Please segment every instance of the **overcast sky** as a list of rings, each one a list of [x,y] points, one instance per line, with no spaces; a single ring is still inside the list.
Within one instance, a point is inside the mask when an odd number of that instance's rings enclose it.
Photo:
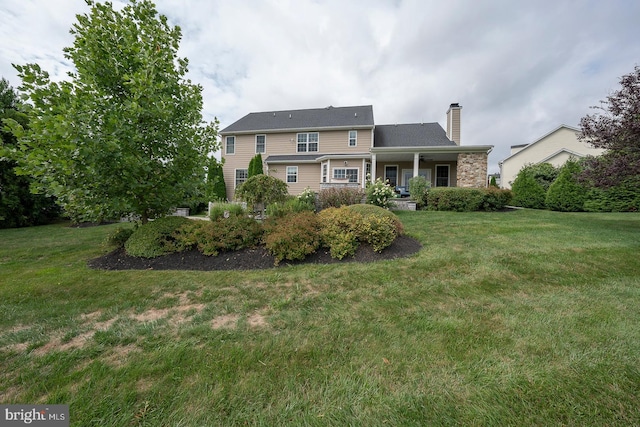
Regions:
[[[619,78],[640,64],[640,0],[532,0],[528,1],[496,0],[326,0],[156,0],[157,9],[183,30],[180,54],[190,60],[189,78],[204,87],[204,117],[208,120],[218,117],[223,128],[250,112],[335,106],[372,105],[376,124],[438,122],[444,126],[447,107],[454,102],[462,104],[462,145],[495,145],[489,159],[489,172],[499,172],[498,162],[509,155],[509,146],[532,142],[562,124],[576,126],[590,108],[618,88]],[[64,59],[62,49],[74,43],[69,31],[77,13],[89,13],[84,0],[0,0],[0,74],[16,88],[21,84],[11,64],[38,63],[59,81],[73,65]]]

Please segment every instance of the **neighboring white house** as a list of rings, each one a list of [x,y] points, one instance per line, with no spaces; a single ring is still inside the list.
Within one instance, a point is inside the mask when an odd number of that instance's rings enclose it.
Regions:
[[[560,126],[533,142],[528,144],[515,145],[511,146],[511,155],[500,162],[501,188],[510,188],[518,173],[525,165],[530,164],[549,163],[555,166],[561,166],[570,158],[580,158],[589,155],[597,156],[603,153],[605,149],[600,149],[594,148],[589,144],[578,139],[579,129],[571,126],[561,125]]]

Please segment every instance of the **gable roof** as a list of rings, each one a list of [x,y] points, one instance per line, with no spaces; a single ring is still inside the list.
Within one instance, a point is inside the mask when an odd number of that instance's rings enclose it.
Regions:
[[[337,128],[374,127],[374,122],[372,105],[367,106],[337,107],[331,106],[324,108],[297,110],[288,110],[250,113],[222,130],[219,134],[225,134],[251,132],[250,133],[288,130],[292,131],[305,130],[316,130],[330,128]]]
[[[444,130],[438,123],[420,123],[416,124],[380,125],[375,127],[374,140],[374,145],[376,148],[383,147],[409,147],[438,146],[442,147],[447,146],[456,146],[455,142],[448,139]]]
[[[510,159],[518,155],[532,146],[537,143],[543,140],[549,136],[563,128],[565,128],[575,132],[580,132],[580,129],[568,125],[562,124],[546,134],[534,141],[528,144],[514,145],[510,147],[513,148],[525,147],[520,150],[510,155],[498,163],[501,164]]]

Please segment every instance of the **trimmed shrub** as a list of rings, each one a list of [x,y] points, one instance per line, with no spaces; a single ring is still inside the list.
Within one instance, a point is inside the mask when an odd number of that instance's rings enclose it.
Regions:
[[[118,227],[113,231],[109,234],[105,240],[105,245],[112,247],[123,248],[126,242],[129,238],[134,232],[135,230],[131,228]]]
[[[366,188],[366,198],[367,204],[372,204],[387,209],[395,205],[393,201],[396,195],[393,187],[390,186],[387,182],[383,182],[381,178],[377,178],[375,182]]]
[[[241,249],[256,246],[261,240],[263,232],[262,225],[257,221],[246,216],[233,215],[227,218],[221,218],[211,221],[192,221],[193,223],[178,230],[174,235],[176,242],[176,246],[180,249],[185,249],[196,247],[201,252],[206,255],[216,256],[221,252]]]
[[[268,219],[264,227],[265,231],[263,240],[266,248],[275,258],[275,266],[284,260],[302,260],[308,255],[313,253],[319,248],[321,240],[320,235],[320,225],[317,216],[312,212],[308,210],[307,211],[295,213],[282,217],[275,217]]]
[[[320,210],[330,208],[332,207],[337,208],[342,206],[351,205],[362,203],[365,194],[361,188],[347,187],[331,187],[326,189],[321,190],[318,195]]]
[[[427,209],[437,211],[447,211],[470,212],[479,210],[484,198],[483,190],[471,188],[447,187],[438,187],[429,191],[427,199]]]
[[[358,230],[358,237],[360,241],[370,244],[374,251],[380,252],[385,248],[391,245],[397,236],[396,228],[394,223],[389,217],[376,215],[363,216],[363,221]]]
[[[315,211],[315,205],[310,203],[306,200],[295,197],[289,197],[285,202],[281,203],[273,203],[267,206],[266,211],[267,216],[272,217],[281,217],[289,215],[295,213],[306,211]]]
[[[371,216],[375,216],[387,218],[393,223],[395,231],[397,236],[404,234],[404,227],[397,215],[390,211],[379,207],[374,205],[358,204],[348,206],[348,209],[359,213],[365,217]]]
[[[418,209],[424,208],[427,204],[427,200],[428,192],[430,188],[430,183],[425,177],[421,176],[417,176],[409,179],[409,190],[410,198],[415,201]]]
[[[509,205],[512,199],[512,192],[508,190],[490,186],[489,188],[481,190],[484,195],[480,207],[481,210],[488,211],[498,211],[504,209],[508,205]]]
[[[588,191],[584,207],[585,211],[596,212],[640,212],[640,178],[628,178],[616,186],[605,189],[593,188]]]
[[[175,240],[174,233],[183,225],[193,221],[183,217],[171,216],[167,216],[147,223],[137,228],[127,240],[125,244],[125,249],[127,254],[132,256],[148,258],[153,258],[165,254],[175,252],[179,250]]]
[[[551,184],[546,195],[545,204],[549,209],[558,211],[569,212],[574,212],[583,211],[587,193],[587,189],[577,182],[577,175],[583,170],[578,162],[573,160],[568,160],[562,167],[556,180]]]
[[[348,256],[354,256],[359,245],[358,236],[363,219],[362,215],[345,207],[339,208],[328,208],[321,211],[318,215],[321,228],[320,232],[323,245],[330,249],[330,253],[333,258],[342,259]]]
[[[210,210],[209,214],[209,218],[214,221],[218,219],[233,216],[241,216],[245,214],[245,211],[241,205],[237,203],[214,203]]]
[[[512,185],[513,200],[512,201],[514,205],[527,208],[544,209],[545,207],[546,190],[543,186],[525,166],[518,174]]]

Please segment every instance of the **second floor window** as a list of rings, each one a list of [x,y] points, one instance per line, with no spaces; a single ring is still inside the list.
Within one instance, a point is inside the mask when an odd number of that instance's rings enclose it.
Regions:
[[[357,132],[356,130],[352,130],[350,131],[349,132],[349,139],[348,146],[351,147],[356,147],[357,145]]]
[[[256,154],[262,154],[266,152],[266,135],[256,135]]]
[[[319,148],[319,136],[318,132],[312,132],[308,133],[301,133],[297,134],[297,152],[318,152]]]
[[[227,136],[226,139],[226,154],[235,154],[235,137],[233,136]]]

